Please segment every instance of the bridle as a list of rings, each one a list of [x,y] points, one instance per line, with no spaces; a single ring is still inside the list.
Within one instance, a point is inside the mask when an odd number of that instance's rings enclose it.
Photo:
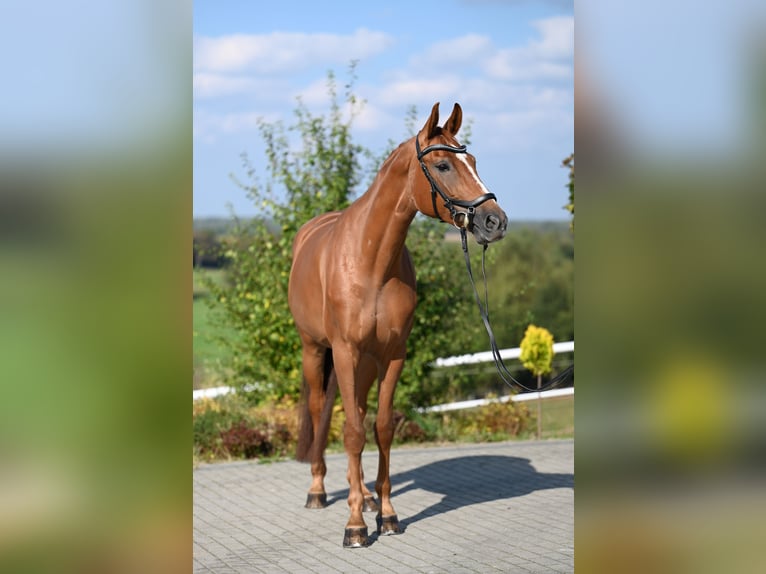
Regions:
[[[418,161],[431,187],[432,203],[435,215],[441,221],[445,221],[440,217],[436,204],[436,194],[438,193],[444,201],[444,205],[449,211],[453,220],[453,224],[460,229],[461,239],[468,275],[481,316],[489,337],[493,357],[500,378],[509,386],[517,386],[526,391],[533,392],[539,392],[553,387],[565,380],[574,371],[574,364],[566,369],[541,387],[537,389],[528,387],[514,378],[504,363],[489,320],[488,307],[487,279],[485,269],[485,257],[487,244],[483,244],[482,261],[482,272],[484,283],[484,302],[481,301],[473,276],[467,240],[467,230],[471,230],[476,207],[489,200],[497,198],[493,193],[486,193],[470,201],[451,198],[444,193],[433,178],[423,160],[424,156],[432,151],[440,150],[455,153],[468,153],[465,144],[457,147],[441,144],[434,144],[421,150],[417,136],[415,140]],[[466,210],[459,211],[456,206]]]
[[[436,203],[436,194],[438,193],[444,201],[444,205],[450,212],[454,225],[461,229],[472,228],[476,207],[489,200],[496,199],[495,193],[486,193],[470,201],[452,198],[442,191],[431,175],[423,160],[424,156],[433,151],[448,151],[454,153],[468,153],[465,144],[458,147],[441,144],[434,144],[421,150],[417,136],[415,140],[418,161],[431,187],[432,203],[435,215],[440,221],[444,221],[439,214]],[[466,211],[459,211],[456,207],[465,208]]]

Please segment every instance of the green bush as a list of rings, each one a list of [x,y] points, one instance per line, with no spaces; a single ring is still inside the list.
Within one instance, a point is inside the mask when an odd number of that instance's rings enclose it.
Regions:
[[[220,433],[223,448],[224,448],[232,458],[256,458],[273,456],[276,452],[277,448],[267,433],[253,426],[246,421],[241,420]],[[279,437],[283,438],[287,430],[281,427]]]
[[[293,456],[297,434],[297,420],[294,405],[289,402],[262,407],[254,406],[245,398],[235,395],[214,399],[207,399],[195,402],[193,409],[194,449],[194,459],[198,461],[208,461],[235,458],[268,458]]]
[[[194,456],[204,460],[208,460],[220,458],[226,458],[227,454],[223,445],[221,433],[242,420],[241,414],[215,409],[201,409],[193,414]]]
[[[193,409],[194,447],[194,462],[249,458],[286,458],[294,455],[298,424],[297,410],[291,400],[269,405],[254,406],[246,397],[231,395],[215,399],[206,399],[195,402]],[[420,413],[416,411],[394,411],[394,445],[470,441],[475,442],[508,440],[525,436],[535,421],[525,403],[500,402],[467,410],[443,413]],[[342,430],[345,418],[340,405],[336,405],[329,436],[328,452],[343,452]],[[371,408],[365,420],[367,447],[375,448],[374,430],[375,411]],[[571,420],[566,428],[556,429],[562,437],[571,434]]]
[[[521,436],[530,426],[532,417],[526,404],[510,402],[502,403],[498,402],[476,408],[442,413],[423,413],[413,412],[396,425],[395,441],[398,445],[414,442],[431,442],[490,441],[507,440]]]

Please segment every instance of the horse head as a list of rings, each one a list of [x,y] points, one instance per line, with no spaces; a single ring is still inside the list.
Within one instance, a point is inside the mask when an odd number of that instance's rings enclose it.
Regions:
[[[456,138],[462,123],[462,110],[459,104],[455,104],[452,112],[443,127],[439,127],[439,102],[433,106],[429,119],[414,139],[419,165],[425,177],[416,176],[419,183],[414,187],[414,200],[418,210],[429,216],[450,222],[460,228],[465,228],[473,234],[477,242],[483,245],[499,240],[506,234],[507,216],[497,203],[494,195],[485,186],[477,174],[475,157],[468,153],[465,146],[460,145]]]

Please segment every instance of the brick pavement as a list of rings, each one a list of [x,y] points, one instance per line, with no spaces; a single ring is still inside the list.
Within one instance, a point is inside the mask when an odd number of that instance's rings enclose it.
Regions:
[[[574,446],[572,440],[514,442],[422,448],[403,448],[392,450],[392,500],[405,533],[377,538],[374,513],[365,513],[372,543],[367,549],[343,549],[341,540],[348,516],[345,454],[327,455],[328,507],[319,511],[302,508],[310,481],[310,466],[292,461],[263,464],[254,461],[204,465],[194,471],[194,572],[324,573],[329,572],[377,573],[570,572],[574,570],[573,530],[574,482]],[[373,492],[378,456],[374,448],[362,456],[368,485]]]

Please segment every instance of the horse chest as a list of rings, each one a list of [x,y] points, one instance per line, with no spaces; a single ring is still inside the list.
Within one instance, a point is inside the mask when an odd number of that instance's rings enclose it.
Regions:
[[[326,321],[337,328],[339,335],[345,340],[354,341],[371,345],[386,345],[400,343],[409,335],[416,302],[414,287],[398,280],[391,280],[372,289],[369,284],[354,286],[346,293],[341,294],[325,308],[331,314],[325,317]]]
[[[377,340],[382,343],[398,342],[407,338],[411,329],[412,321],[416,303],[415,290],[397,283],[388,290],[383,289],[376,303],[375,324],[375,331]]]

